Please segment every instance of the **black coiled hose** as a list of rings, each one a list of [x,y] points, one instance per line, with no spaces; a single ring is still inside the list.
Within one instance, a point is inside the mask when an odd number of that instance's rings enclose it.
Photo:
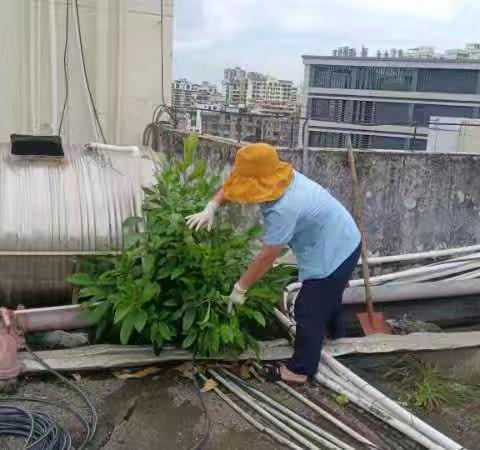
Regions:
[[[53,416],[38,409],[26,408],[15,405],[21,402],[32,403],[54,407],[74,415],[82,424],[85,430],[85,435],[83,442],[79,445],[78,450],[83,450],[95,435],[97,423],[97,414],[93,405],[84,392],[75,384],[53,369],[26,346],[27,350],[34,359],[51,373],[78,393],[90,412],[88,419],[68,405],[30,397],[0,397],[0,402],[7,404],[0,405],[0,436],[11,436],[25,439],[24,450],[69,450],[73,448],[71,435],[61,426]]]

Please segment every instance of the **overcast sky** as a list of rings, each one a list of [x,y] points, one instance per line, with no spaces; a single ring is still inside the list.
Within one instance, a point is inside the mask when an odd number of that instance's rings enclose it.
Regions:
[[[222,79],[224,66],[239,65],[248,70],[261,72],[299,82],[303,79],[302,54],[330,55],[333,48],[344,45],[360,48],[363,43],[370,49],[370,56],[375,53],[376,49],[407,48],[423,45],[435,46],[439,50],[462,47],[465,42],[480,41],[480,0],[175,0],[174,25],[173,74],[174,78],[186,77],[192,81],[207,81],[218,82]]]

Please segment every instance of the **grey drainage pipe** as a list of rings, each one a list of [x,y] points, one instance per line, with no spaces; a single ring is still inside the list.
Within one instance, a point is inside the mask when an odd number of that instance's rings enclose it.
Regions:
[[[272,429],[265,426],[241,408],[225,394],[218,388],[214,388],[213,391],[243,418],[258,430],[267,434],[273,439],[278,442],[294,450],[302,450],[302,448],[286,438]],[[199,375],[204,382],[208,379],[204,375],[200,373]]]

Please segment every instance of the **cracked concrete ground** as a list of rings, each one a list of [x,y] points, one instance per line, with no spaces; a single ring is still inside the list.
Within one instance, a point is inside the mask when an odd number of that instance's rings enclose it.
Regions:
[[[116,378],[109,372],[98,374],[83,374],[78,383],[95,404],[99,417],[97,433],[88,450],[116,450],[191,449],[201,441],[206,429],[205,416],[197,393],[191,381],[178,376],[179,372],[166,368],[157,374],[139,379],[121,380]],[[212,392],[203,395],[211,421],[209,439],[205,449],[236,450],[271,450],[284,448],[253,428]],[[387,426],[382,424],[352,405],[340,406],[334,401],[332,393],[319,386],[303,386],[300,391],[358,430],[382,448],[393,450],[418,450],[418,446]],[[473,449],[478,442],[480,429],[479,398],[471,398],[471,405],[463,406],[448,405],[440,414],[420,414],[427,420],[467,447]],[[28,377],[20,382],[18,395],[32,396],[54,401],[66,401],[79,411],[83,411],[83,406],[75,393],[51,377]],[[385,385],[381,376],[392,356],[346,358],[345,362],[352,363],[362,376],[389,393],[391,386]],[[323,423],[313,413],[276,386],[267,383],[260,387],[263,391],[338,436],[328,423]],[[52,412],[72,434],[76,443],[81,441],[83,429],[75,418],[48,407],[47,412]],[[21,440],[0,440],[0,450],[19,450],[24,448]],[[356,449],[361,447],[341,437]],[[454,360],[458,366],[459,353],[455,353]],[[471,351],[465,361],[471,361]],[[360,366],[355,361],[364,362]]]
[[[148,378],[124,380],[94,376],[82,378],[79,384],[96,406],[99,417],[98,428],[93,442],[87,447],[91,450],[122,450],[191,449],[200,441],[206,430],[205,417],[197,394],[190,381],[172,377],[170,373]],[[212,424],[207,449],[260,449],[271,450],[284,448],[256,431],[213,393],[207,393],[204,397]],[[78,409],[82,408],[82,404],[73,392],[51,378],[30,378],[20,382],[18,394],[71,403]],[[75,418],[60,414],[61,421],[72,434],[77,443],[82,437],[82,428]],[[0,450],[23,449],[22,440],[0,440]],[[47,410],[59,416],[58,410],[47,408]]]

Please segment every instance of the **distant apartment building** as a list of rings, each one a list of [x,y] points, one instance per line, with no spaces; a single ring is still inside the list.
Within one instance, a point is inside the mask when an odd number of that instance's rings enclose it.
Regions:
[[[210,105],[216,109],[218,105],[223,105],[224,101],[223,94],[219,92],[216,85],[205,81],[199,84],[193,83],[185,79],[172,81],[172,90],[171,95],[173,107],[179,110],[185,110],[194,108],[200,105]]]
[[[225,104],[228,106],[239,106],[244,107],[246,106],[247,86],[247,78],[246,73],[247,72],[238,67],[232,68],[228,68],[224,70],[224,76],[223,85],[225,100]]]
[[[450,59],[465,59],[480,60],[480,43],[467,43],[463,49],[451,49],[445,51],[445,58]]]
[[[431,59],[435,58],[435,48],[430,46],[421,46],[414,48],[408,49],[405,56],[408,58]]]
[[[480,107],[480,62],[459,61],[442,59],[360,58],[304,56],[305,73],[302,115],[308,117],[307,137],[309,147],[344,147],[346,134],[351,134],[354,146],[358,148],[416,150],[425,150],[427,145],[428,129],[431,117],[447,117],[478,118]]]
[[[184,110],[192,107],[193,103],[193,83],[192,83],[185,79],[181,79],[175,80],[172,83],[171,102],[173,107],[180,110]]]
[[[224,102],[224,98],[222,93],[218,91],[217,87],[215,84],[205,81],[200,84],[193,84],[193,94],[192,96],[194,105],[222,105]]]
[[[271,112],[277,108],[279,112],[290,112],[294,111],[297,100],[297,89],[292,81],[286,80],[280,80],[270,76],[255,72],[247,72],[238,67],[231,69],[225,69],[223,83],[225,94],[225,104],[229,106],[236,106],[251,109],[269,109]]]

